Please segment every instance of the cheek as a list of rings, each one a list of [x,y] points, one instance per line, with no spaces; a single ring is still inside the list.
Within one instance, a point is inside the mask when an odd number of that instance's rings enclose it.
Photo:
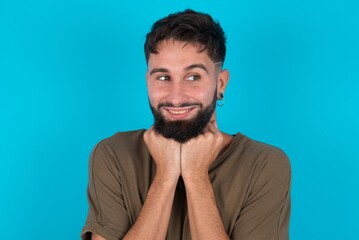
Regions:
[[[211,87],[210,89],[206,86],[202,85],[198,86],[192,85],[182,85],[181,90],[180,97],[185,99],[185,101],[192,102],[199,102],[203,104],[203,105],[207,105],[211,103],[213,99],[215,90],[215,86]],[[160,103],[166,101],[171,101],[174,93],[169,86],[148,85],[148,96],[152,106],[156,106]]]
[[[166,96],[166,91],[165,93],[164,89],[160,89],[157,87],[152,86],[148,86],[148,96],[152,106],[157,106],[160,101]]]
[[[206,105],[211,103],[213,99],[216,89],[214,88],[209,89],[207,88],[196,88],[198,89],[193,89],[191,96],[192,96],[199,101],[205,104]]]

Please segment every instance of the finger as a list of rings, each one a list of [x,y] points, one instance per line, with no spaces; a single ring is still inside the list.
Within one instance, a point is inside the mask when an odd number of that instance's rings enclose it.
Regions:
[[[212,123],[208,123],[206,127],[205,126],[205,130],[202,133],[203,136],[207,138],[207,137],[214,136],[216,135],[215,130],[215,128],[213,124]]]
[[[149,132],[150,132],[152,136],[157,137],[162,137],[162,135],[158,133],[155,129],[153,125],[152,125],[150,129],[149,128]]]
[[[144,136],[143,136],[146,143],[152,142],[152,140],[155,136],[156,138],[156,131],[154,130],[154,126],[152,126],[147,130],[145,131]]]
[[[145,133],[149,133],[153,131],[154,128],[153,125],[145,131]]]
[[[208,123],[202,131],[201,134],[204,135],[209,132],[208,125]]]

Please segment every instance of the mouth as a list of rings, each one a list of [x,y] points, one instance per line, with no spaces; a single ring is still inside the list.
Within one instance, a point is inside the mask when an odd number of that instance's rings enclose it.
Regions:
[[[192,114],[196,108],[196,106],[192,106],[188,107],[164,107],[164,108],[168,114],[171,119],[176,120],[185,120],[190,118],[193,114]]]

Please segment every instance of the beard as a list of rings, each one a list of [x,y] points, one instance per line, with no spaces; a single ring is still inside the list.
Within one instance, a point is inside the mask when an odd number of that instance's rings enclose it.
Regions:
[[[162,107],[174,107],[174,105],[170,103],[160,103],[157,108],[153,107],[150,103],[151,110],[154,117],[154,130],[166,138],[175,140],[180,143],[184,143],[202,133],[205,128],[209,122],[214,112],[216,105],[216,90],[212,102],[208,106],[204,107],[199,103],[184,103],[180,105],[180,107],[193,106],[199,105],[200,109],[196,116],[190,119],[186,120],[180,120],[170,121],[166,120],[162,113],[158,110]]]

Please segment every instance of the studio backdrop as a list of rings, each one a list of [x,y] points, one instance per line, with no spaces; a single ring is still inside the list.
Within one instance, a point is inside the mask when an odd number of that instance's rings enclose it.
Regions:
[[[254,139],[280,147],[289,155],[292,168],[292,204],[290,234],[291,240],[317,240],[358,239],[359,213],[358,203],[359,167],[359,96],[359,0],[268,0],[174,1],[157,0],[149,1],[96,1],[72,0],[52,1],[0,0],[0,226],[2,239],[78,239],[87,214],[86,190],[88,177],[88,159],[91,151],[97,142],[118,132],[150,127],[153,121],[148,102],[145,78],[146,66],[143,50],[145,36],[154,21],[171,13],[189,8],[211,14],[222,26],[227,36],[227,55],[224,67],[230,71],[230,80],[225,96],[225,105],[218,110],[218,121],[220,129],[231,134],[239,132]]]

